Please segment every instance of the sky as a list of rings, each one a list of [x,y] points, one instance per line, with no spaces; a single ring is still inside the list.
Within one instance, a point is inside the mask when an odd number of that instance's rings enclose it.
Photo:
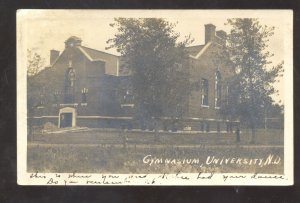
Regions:
[[[114,36],[116,29],[111,27],[109,24],[114,22],[114,18],[119,17],[160,17],[177,24],[175,31],[180,33],[180,41],[190,34],[194,41],[191,45],[195,45],[204,44],[204,25],[210,23],[214,24],[217,30],[222,30],[229,32],[230,28],[229,25],[225,25],[226,19],[237,17],[247,17],[258,18],[261,24],[275,27],[275,34],[270,38],[268,51],[275,54],[271,59],[272,63],[271,66],[279,63],[285,59],[285,35],[288,29],[287,20],[283,17],[284,13],[267,10],[246,10],[242,11],[224,10],[172,10],[115,10],[19,10],[17,15],[18,25],[18,47],[24,55],[28,48],[39,54],[45,59],[45,65],[49,65],[50,51],[52,49],[59,50],[61,53],[64,49],[64,41],[71,36],[76,36],[82,38],[82,45],[99,50],[118,55],[115,49],[105,50],[108,45],[106,41]],[[273,95],[273,99],[278,103],[284,103],[284,82],[282,78],[274,85],[279,92],[279,95]]]

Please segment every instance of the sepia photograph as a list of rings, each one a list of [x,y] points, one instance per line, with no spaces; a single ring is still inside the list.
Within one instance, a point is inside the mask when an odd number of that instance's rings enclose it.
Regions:
[[[293,177],[293,12],[288,10],[17,10],[17,126],[18,184],[25,185],[293,185]]]

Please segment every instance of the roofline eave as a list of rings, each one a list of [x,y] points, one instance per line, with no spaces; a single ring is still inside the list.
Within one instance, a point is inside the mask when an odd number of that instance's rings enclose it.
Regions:
[[[212,43],[213,42],[208,42],[199,52],[196,56],[190,55],[189,56],[190,58],[197,59],[201,57],[210,46]]]

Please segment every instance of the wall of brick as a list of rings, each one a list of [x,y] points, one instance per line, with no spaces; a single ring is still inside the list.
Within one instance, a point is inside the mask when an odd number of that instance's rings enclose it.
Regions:
[[[189,62],[190,66],[189,71],[190,69],[191,81],[193,83],[198,83],[198,87],[193,90],[189,99],[189,117],[206,118],[216,119],[220,119],[219,111],[215,105],[215,76],[217,69],[221,73],[223,89],[222,87],[222,97],[226,96],[225,95],[224,88],[226,84],[226,80],[233,74],[232,70],[224,64],[218,65],[217,64],[214,59],[216,49],[218,49],[218,45],[212,44],[207,50],[204,54],[197,59],[191,58]],[[207,79],[209,84],[208,99],[208,106],[201,106],[201,78]]]

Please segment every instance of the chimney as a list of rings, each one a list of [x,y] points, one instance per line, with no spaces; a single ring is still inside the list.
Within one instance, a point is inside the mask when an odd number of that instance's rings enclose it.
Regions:
[[[205,44],[207,44],[209,42],[213,41],[215,37],[215,34],[216,26],[212,24],[206,24],[205,27]]]
[[[216,34],[220,39],[221,45],[225,45],[226,41],[227,33],[225,32],[226,31],[220,30],[216,32]]]
[[[52,66],[56,60],[59,56],[60,52],[56,50],[50,50],[50,65]]]

